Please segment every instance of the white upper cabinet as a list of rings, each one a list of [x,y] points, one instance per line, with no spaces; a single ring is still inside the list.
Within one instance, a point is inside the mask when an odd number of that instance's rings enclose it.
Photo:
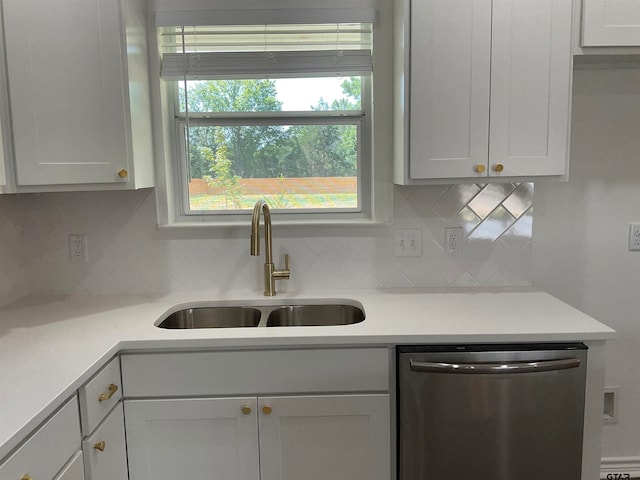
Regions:
[[[6,178],[5,157],[4,151],[3,134],[3,124],[1,116],[0,119],[0,192],[2,192],[3,188],[6,184]]]
[[[572,65],[571,42],[572,7],[571,0],[493,0],[491,83],[489,161],[488,170],[490,176],[561,176],[567,174],[571,94]]]
[[[1,54],[4,50],[4,37],[2,24],[0,21],[0,193],[3,193],[7,184],[7,163],[9,156],[6,152],[6,146],[10,143],[6,141],[9,132],[8,125],[8,109],[6,83],[6,76],[5,65],[1,58],[3,58]]]
[[[640,1],[636,0],[582,0],[583,15],[582,46],[587,47],[610,46],[640,46]]]
[[[411,178],[440,178],[468,176],[476,164],[486,164],[488,147],[490,58],[491,48],[491,0],[411,0],[410,68],[411,80],[409,130],[410,139],[409,152]]]
[[[568,145],[572,61],[571,52],[572,0],[408,0],[396,14],[396,51],[401,57],[396,63],[396,159],[395,182],[401,184],[431,183],[439,179],[546,176],[560,178],[566,176]]]
[[[70,185],[105,184],[110,188],[130,189],[153,186],[147,54],[145,30],[146,16],[143,3],[117,0],[68,0],[53,2],[46,0],[4,0],[4,16],[5,42],[17,186]]]

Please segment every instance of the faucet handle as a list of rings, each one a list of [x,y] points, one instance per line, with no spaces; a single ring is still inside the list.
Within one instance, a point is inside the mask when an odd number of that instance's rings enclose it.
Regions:
[[[285,253],[285,269],[274,269],[270,275],[274,279],[280,280],[285,279],[290,279],[290,264],[289,255]]]

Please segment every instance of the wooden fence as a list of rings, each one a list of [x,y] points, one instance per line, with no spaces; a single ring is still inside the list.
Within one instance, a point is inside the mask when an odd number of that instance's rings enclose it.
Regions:
[[[357,190],[357,177],[304,177],[302,178],[251,178],[239,180],[245,194],[253,195],[308,194],[355,193]],[[208,195],[216,195],[224,192],[221,188],[209,185],[202,179],[192,179],[189,185],[189,192],[190,196],[210,194]]]

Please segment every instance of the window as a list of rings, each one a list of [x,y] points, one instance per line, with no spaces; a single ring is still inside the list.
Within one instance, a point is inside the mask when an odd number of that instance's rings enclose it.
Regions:
[[[265,198],[271,207],[293,215],[362,216],[370,213],[371,127],[372,27],[367,23],[169,27],[160,30],[162,57],[162,78],[169,82],[172,99],[172,121],[175,133],[176,191],[181,216],[188,217],[232,216],[250,211],[258,199]]]
[[[274,223],[316,225],[368,225],[388,222],[392,211],[393,103],[393,4],[379,1],[373,9],[350,0],[327,8],[289,8],[271,0],[261,10],[155,11],[157,56],[151,56],[151,69],[162,73],[154,81],[153,99],[157,113],[153,136],[157,136],[158,222],[161,227],[246,225],[250,205],[259,196],[265,198],[278,213],[273,217]]]

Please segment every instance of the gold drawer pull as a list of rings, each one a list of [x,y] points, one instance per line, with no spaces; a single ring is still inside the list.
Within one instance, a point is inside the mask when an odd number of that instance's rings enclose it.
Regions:
[[[245,415],[249,415],[251,412],[251,408],[249,406],[245,405],[243,407],[242,405],[241,412]]]
[[[25,473],[21,478],[20,480],[33,480],[33,478],[27,473]]]
[[[105,450],[106,445],[105,441],[101,441],[93,445],[93,448],[102,452],[103,451]]]
[[[118,386],[114,384],[110,384],[108,387],[108,391],[109,392],[100,394],[98,398],[99,402],[107,401],[108,400],[115,394],[118,389]]]
[[[501,172],[505,169],[504,168],[503,164],[497,164],[492,168],[497,172]]]
[[[268,405],[264,406],[263,406],[262,410],[265,415],[270,415],[272,412],[272,407]]]
[[[474,166],[474,171],[478,173],[483,173],[485,170],[485,165],[479,164],[478,164]]]
[[[128,175],[128,171],[125,169],[123,169],[119,171],[118,174],[120,178],[126,178]]]

